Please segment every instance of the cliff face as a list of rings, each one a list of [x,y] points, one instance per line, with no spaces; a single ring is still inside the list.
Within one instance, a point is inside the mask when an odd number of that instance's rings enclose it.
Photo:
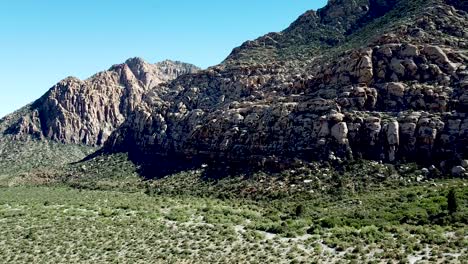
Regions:
[[[332,0],[323,10],[307,12],[283,32],[269,34],[254,41],[247,42],[233,52],[224,63],[201,72],[182,76],[147,92],[121,127],[113,133],[106,144],[106,149],[113,151],[128,151],[137,156],[145,156],[198,158],[207,161],[232,161],[262,165],[284,159],[346,159],[362,157],[393,162],[399,160],[417,160],[423,162],[450,167],[468,156],[468,52],[468,14],[445,1],[373,0],[366,1]]]
[[[198,70],[195,66],[178,62],[166,61],[155,64],[150,64],[138,58],[128,60],[123,64],[115,65],[108,70],[97,74],[85,81],[72,77],[67,78],[61,81],[49,90],[46,94],[31,105],[18,117],[12,118],[6,117],[5,120],[12,119],[8,128],[4,132],[13,135],[17,138],[33,137],[41,139],[46,138],[65,143],[86,144],[96,146],[102,145],[113,131],[117,128],[136,107],[140,103],[142,94],[152,88],[160,84],[174,79],[181,75],[194,72]]]

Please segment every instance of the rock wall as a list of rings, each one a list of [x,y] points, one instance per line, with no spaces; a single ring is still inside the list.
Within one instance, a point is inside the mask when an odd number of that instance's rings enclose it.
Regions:
[[[17,121],[7,129],[5,133],[11,134],[20,139],[32,136],[36,138],[50,139],[65,143],[85,144],[95,146],[99,146],[103,144],[114,130],[119,126],[141,101],[142,94],[152,88],[160,84],[174,79],[184,74],[192,73],[198,70],[195,66],[178,62],[166,61],[155,64],[150,64],[138,58],[128,60],[123,64],[115,65],[108,70],[97,74],[87,80],[83,81],[73,77],[66,78],[55,85],[42,97],[31,105],[27,114],[22,115]]]
[[[265,164],[275,158],[324,159],[340,159],[365,158],[392,162],[413,160],[438,165],[451,166],[468,156],[468,72],[467,68],[468,14],[436,0],[438,2],[416,16],[401,18],[404,22],[385,25],[385,31],[368,39],[366,47],[350,48],[343,52],[338,49],[325,50],[320,55],[304,61],[278,61],[235,66],[230,58],[226,63],[195,74],[186,75],[145,94],[142,102],[119,129],[110,138],[106,144],[107,150],[128,151],[136,155],[165,156],[175,155],[189,159],[195,157],[210,161],[240,161],[246,163]],[[339,6],[332,6],[321,12],[339,12]],[[172,91],[165,94],[157,93],[160,89]]]

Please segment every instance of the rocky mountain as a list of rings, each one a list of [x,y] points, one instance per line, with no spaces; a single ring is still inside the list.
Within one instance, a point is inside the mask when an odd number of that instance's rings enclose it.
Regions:
[[[200,69],[192,65],[180,62],[166,61],[154,64],[150,64],[139,58],[128,59],[125,63],[112,66],[109,70],[99,73],[84,81],[71,77],[66,78],[55,85],[42,97],[30,105],[13,114],[6,117],[1,121],[2,133],[12,135],[19,140],[30,137],[41,139],[49,139],[65,143],[84,144],[94,146],[101,146],[113,131],[122,123],[141,101],[142,94],[158,85],[172,80],[182,75],[195,72]]]
[[[468,15],[463,1],[424,0],[332,0],[322,10],[306,12],[287,29],[279,33],[271,33],[256,40],[247,42],[237,49],[221,64],[193,74],[184,75],[170,82],[159,85],[144,94],[140,104],[132,104],[130,116],[111,136],[106,144],[106,151],[127,151],[138,159],[146,158],[155,164],[166,165],[168,161],[181,165],[190,161],[235,163],[241,166],[286,166],[300,160],[322,159],[337,162],[344,159],[363,158],[392,162],[405,161],[417,161],[448,170],[456,169],[459,174],[466,170],[459,166],[468,156]]]

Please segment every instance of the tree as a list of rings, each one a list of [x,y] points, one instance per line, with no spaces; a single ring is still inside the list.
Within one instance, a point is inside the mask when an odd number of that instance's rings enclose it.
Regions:
[[[447,196],[447,207],[450,214],[453,214],[457,212],[458,208],[458,203],[456,193],[454,189],[452,187],[449,192]]]
[[[296,217],[300,217],[303,216],[304,212],[304,206],[301,204],[297,205],[297,206],[295,211]]]

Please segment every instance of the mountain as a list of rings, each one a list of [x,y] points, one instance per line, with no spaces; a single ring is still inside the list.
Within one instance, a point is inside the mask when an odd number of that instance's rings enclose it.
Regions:
[[[0,133],[19,139],[31,138],[52,140],[68,144],[84,144],[90,146],[104,146],[103,152],[129,152],[134,161],[148,163],[157,167],[164,175],[166,167],[174,169],[201,163],[219,164],[223,167],[242,167],[283,168],[310,160],[337,162],[362,158],[390,162],[407,162],[414,161],[447,170],[465,171],[459,167],[468,156],[468,68],[468,18],[465,1],[439,0],[332,0],[323,9],[307,11],[282,32],[268,34],[235,48],[222,64],[201,71],[193,65],[168,61],[151,65],[137,58],[115,66],[84,81],[71,77],[62,80],[37,101],[0,120]]]
[[[38,139],[49,139],[63,143],[84,144],[92,146],[101,146],[109,136],[126,118],[136,107],[140,103],[142,94],[156,86],[162,83],[170,81],[184,74],[197,72],[198,68],[190,64],[170,61],[165,61],[154,64],[150,64],[139,58],[132,58],[122,64],[114,65],[108,70],[97,74],[88,79],[83,81],[73,77],[69,77],[59,82],[38,100],[15,113],[0,120],[0,127],[4,127],[0,131],[17,139],[22,139],[32,137]]]
[[[436,0],[334,0],[318,11],[308,11],[283,32],[268,34],[256,40],[247,42],[237,49],[221,64],[193,74],[187,74],[149,90],[122,125],[110,137],[105,146],[106,152],[127,151],[137,160],[147,160],[161,169],[166,166],[185,166],[193,161],[239,167],[253,166],[282,168],[306,160],[324,160],[335,162],[346,159],[362,158],[392,162],[416,161],[449,170],[468,157],[468,69],[468,15],[459,2]]]

